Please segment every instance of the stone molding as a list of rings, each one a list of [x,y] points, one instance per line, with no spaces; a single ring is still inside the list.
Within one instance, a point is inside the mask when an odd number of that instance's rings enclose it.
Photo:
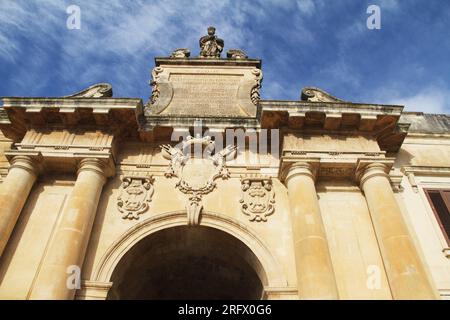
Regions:
[[[84,280],[81,283],[81,288],[76,292],[75,297],[76,300],[106,300],[109,289],[112,287],[113,282],[104,282]]]
[[[90,170],[98,173],[105,177],[110,177],[115,175],[115,166],[112,159],[112,155],[108,152],[90,152],[73,154],[54,152],[47,152],[23,150],[10,150],[5,151],[5,155],[9,162],[14,166],[14,159],[25,159],[29,158],[31,162],[26,161],[21,165],[25,169],[30,169],[30,166],[36,166],[37,172],[39,173],[43,171],[47,172],[64,173],[78,173],[83,170]],[[61,163],[64,163],[63,170],[61,167]]]
[[[401,170],[406,176],[410,173],[411,173],[415,175],[419,175],[440,176],[450,176],[450,167],[432,166],[405,166],[401,168]]]
[[[264,287],[264,290],[262,298],[264,300],[297,300],[299,299],[298,294],[298,289],[295,287]]]

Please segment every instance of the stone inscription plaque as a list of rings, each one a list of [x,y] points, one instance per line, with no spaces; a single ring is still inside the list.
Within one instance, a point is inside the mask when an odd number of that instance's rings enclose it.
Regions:
[[[242,113],[238,106],[237,95],[239,85],[242,75],[218,74],[171,74],[169,80],[173,88],[173,96],[169,110],[171,114],[188,115],[218,115],[231,116]]]
[[[256,117],[262,74],[261,70],[252,66],[228,66],[222,65],[206,66],[188,65],[189,60],[181,65],[159,65],[152,70],[152,96],[146,108],[146,114],[154,116],[193,117]],[[225,63],[220,61],[216,63]]]

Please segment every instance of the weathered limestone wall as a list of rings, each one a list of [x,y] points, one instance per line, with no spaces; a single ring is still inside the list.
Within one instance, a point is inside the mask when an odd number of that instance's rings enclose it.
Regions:
[[[412,134],[406,138],[397,156],[395,165],[396,167],[409,166],[423,166],[446,167],[450,167],[450,137],[438,137],[431,135],[424,135]]]
[[[425,193],[424,189],[450,189],[450,135],[441,133],[433,133],[417,132],[409,135],[405,140],[396,160],[395,167],[404,173],[401,184],[403,191],[398,194],[398,199],[411,231],[430,272],[430,277],[434,280],[434,284],[443,299],[450,299],[450,252],[449,245],[446,241]],[[430,126],[429,130],[434,129]]]
[[[119,242],[126,232],[138,226],[148,219],[172,212],[184,212],[188,196],[176,188],[177,177],[168,178],[163,175],[168,167],[168,160],[163,158],[159,143],[145,143],[128,139],[116,145],[111,135],[95,130],[72,132],[66,130],[38,131],[30,130],[18,146],[22,148],[33,144],[47,152],[60,152],[62,156],[74,149],[81,153],[106,149],[112,152],[116,165],[115,176],[108,179],[102,190],[82,270],[82,280],[93,281],[106,253]],[[282,271],[278,278],[285,280],[284,289],[288,291],[297,287],[297,275],[291,204],[296,197],[289,197],[285,181],[279,181],[279,159],[269,155],[260,156],[248,151],[239,153],[237,160],[227,163],[231,178],[224,180],[216,178],[217,189],[203,196],[203,211],[228,217],[256,236],[268,249],[275,262]],[[315,187],[326,240],[337,289],[337,296],[341,299],[391,299],[392,295],[379,245],[366,199],[353,174],[343,179],[340,174],[355,171],[354,165],[350,164],[350,171],[325,171],[338,176],[318,177]],[[396,171],[403,171],[404,176],[401,183],[403,190],[395,195],[414,242],[427,267],[426,271],[443,297],[450,296],[450,264],[445,252],[447,246],[422,189],[427,187],[450,188],[446,167],[450,167],[450,139],[441,136],[413,134],[406,140],[398,155],[395,165]],[[26,299],[30,297],[44,258],[76,179],[73,164],[58,160],[58,165],[52,164],[63,171],[67,167],[67,176],[58,176],[44,171],[33,188],[0,261],[0,298]],[[326,155],[328,163],[343,161],[347,165],[361,155],[376,153],[381,160],[384,156],[375,139],[365,136],[330,135],[326,134],[306,135],[288,133],[284,140],[284,149],[309,152],[321,156]],[[241,210],[241,177],[255,174],[272,176],[275,198],[275,210],[266,222],[251,221]],[[152,174],[154,178],[153,186],[155,190],[147,211],[140,215],[138,220],[124,219],[117,206],[123,176]],[[0,136],[0,171],[9,165],[4,157],[1,150],[10,148],[10,142]],[[413,170],[414,179],[408,179],[409,167],[419,167],[426,166],[428,171],[420,173]],[[291,172],[293,177],[313,175],[313,164],[305,173]],[[310,192],[310,199],[314,198],[315,192]],[[381,279],[371,281],[377,274]],[[296,177],[289,182],[294,186]],[[311,190],[315,190],[311,179]]]
[[[40,267],[43,257],[48,246],[66,200],[71,191],[73,182],[69,176],[62,179],[49,177],[46,179],[36,184],[33,189],[24,208],[21,213],[2,258],[0,268],[0,299],[27,299],[33,286],[33,282]]]
[[[129,230],[144,221],[162,214],[184,211],[188,196],[177,189],[175,185],[177,181],[176,177],[168,178],[163,175],[168,166],[168,161],[162,157],[159,145],[132,142],[124,144],[118,157],[119,163],[116,176],[108,181],[104,188],[100,201],[84,266],[82,278],[88,280],[93,278],[107,250]],[[262,157],[261,162],[267,164],[262,170],[258,166],[247,169],[244,162],[246,158],[258,158],[258,156],[241,154],[235,162],[227,165],[232,177],[226,180],[216,179],[217,186],[215,190],[208,194],[203,196],[203,210],[210,213],[225,216],[241,224],[260,239],[266,245],[283,272],[279,277],[287,280],[286,287],[296,287],[295,265],[293,255],[293,242],[291,234],[291,226],[286,188],[282,184],[276,177],[277,168],[269,166],[271,161],[270,156]],[[240,176],[246,173],[254,174],[261,171],[272,176],[275,195],[275,212],[269,216],[267,222],[252,222],[241,210],[241,183]],[[121,176],[144,172],[152,174],[154,178],[153,186],[155,191],[151,200],[149,210],[139,216],[138,220],[123,219],[117,208],[117,199],[120,194]]]
[[[319,182],[317,186],[320,205],[328,241],[340,299],[392,299],[383,263],[372,224],[370,214],[364,197],[359,188],[350,180],[325,180]]]

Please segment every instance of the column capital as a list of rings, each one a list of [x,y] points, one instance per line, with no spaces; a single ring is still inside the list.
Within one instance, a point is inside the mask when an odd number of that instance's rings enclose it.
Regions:
[[[106,179],[107,173],[107,166],[108,164],[103,160],[96,158],[84,158],[79,161],[77,171],[77,175],[84,171],[89,171],[94,172]]]
[[[301,175],[310,177],[311,179],[315,181],[317,177],[317,174],[319,165],[319,161],[315,159],[306,159],[290,163],[282,170],[281,175],[281,179],[285,184],[292,178],[296,176],[301,176]]]
[[[392,167],[394,162],[392,159],[385,158],[383,159],[378,159],[374,160],[368,159],[358,159],[355,175],[356,180],[359,182],[361,189],[365,182],[369,179],[376,176],[383,176],[389,180],[389,173]]]
[[[9,170],[11,170],[15,168],[19,168],[27,171],[35,175],[36,176],[39,174],[42,169],[42,157],[39,153],[39,155],[30,155],[22,154],[24,155],[18,154],[20,155],[14,155],[14,156],[10,158],[10,164]]]

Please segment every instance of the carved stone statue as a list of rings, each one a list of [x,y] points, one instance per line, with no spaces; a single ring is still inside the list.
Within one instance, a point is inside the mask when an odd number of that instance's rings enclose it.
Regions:
[[[215,35],[215,30],[217,30],[213,27],[211,26],[207,28],[208,34],[208,35],[201,37],[199,41],[200,49],[200,57],[219,58],[222,51],[224,47],[224,40],[223,40],[219,38]]]

